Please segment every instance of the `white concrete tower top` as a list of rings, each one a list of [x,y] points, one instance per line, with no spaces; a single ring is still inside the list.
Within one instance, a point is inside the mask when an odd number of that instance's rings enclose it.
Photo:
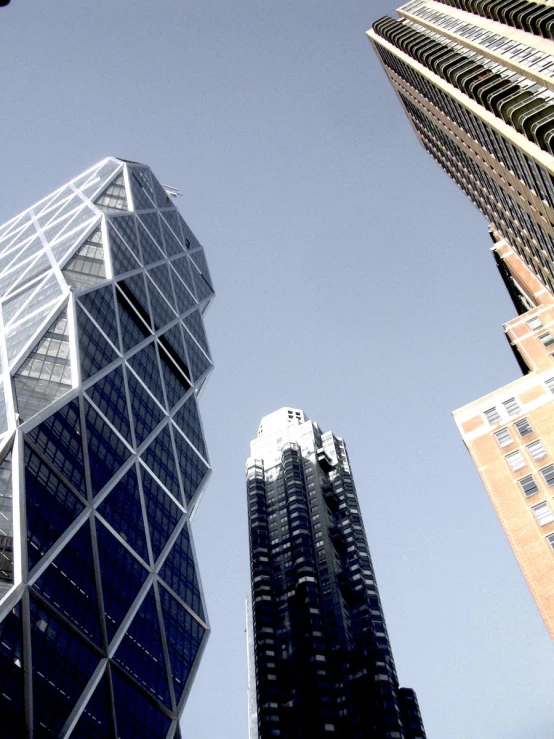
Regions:
[[[288,407],[283,407],[278,410],[263,417],[258,428],[258,437],[264,436],[266,437],[283,430],[289,426],[302,424],[309,419],[302,410]]]

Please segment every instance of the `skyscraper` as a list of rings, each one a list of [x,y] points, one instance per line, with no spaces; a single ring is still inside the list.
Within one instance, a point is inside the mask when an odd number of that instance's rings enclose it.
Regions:
[[[201,316],[214,296],[203,250],[148,166],[108,157],[0,228],[0,353],[2,372],[0,395],[0,734],[7,739],[27,737],[124,738],[179,737],[178,721],[209,631],[188,522],[209,476],[210,468],[196,398],[212,366]]]
[[[250,695],[250,713],[257,711],[257,728],[251,724],[251,739],[309,739],[316,737],[413,739],[426,737],[414,691],[399,688],[397,676],[345,444],[331,432],[324,433],[298,409],[283,408],[263,418],[246,465],[250,534],[252,605],[249,640],[254,659],[248,659],[252,675],[249,685],[256,687],[255,702]]]
[[[385,17],[376,21],[368,34],[376,49],[385,70],[422,144],[488,219],[498,234],[509,242],[520,257],[550,290],[554,289],[554,6],[528,0],[414,0],[399,8],[400,20]]]

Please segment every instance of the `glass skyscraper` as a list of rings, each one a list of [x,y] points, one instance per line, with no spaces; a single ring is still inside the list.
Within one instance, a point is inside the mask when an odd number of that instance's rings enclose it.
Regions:
[[[250,739],[311,739],[315,737],[335,737],[339,739],[423,739],[425,734],[415,692],[399,685],[347,452],[343,440],[329,432],[324,433],[298,409],[283,408],[263,418],[246,465],[249,517],[252,593],[248,609],[249,685]]]
[[[525,263],[549,290],[554,291],[554,38],[554,5],[527,0],[414,0],[399,8],[400,20],[385,17],[376,21],[368,34],[376,49],[385,70],[423,146],[490,221],[496,240],[506,239]]]
[[[179,737],[178,721],[209,631],[188,522],[211,472],[196,398],[212,368],[202,317],[214,294],[203,250],[148,166],[108,157],[0,228],[0,656],[0,734],[7,739],[54,737],[143,739]]]

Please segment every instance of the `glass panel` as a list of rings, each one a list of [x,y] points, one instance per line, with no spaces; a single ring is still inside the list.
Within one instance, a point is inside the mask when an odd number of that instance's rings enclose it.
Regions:
[[[166,207],[173,207],[171,199],[167,194],[163,187],[152,173],[151,174],[152,185],[156,196],[156,202],[159,208]]]
[[[146,228],[156,245],[163,251],[164,249],[158,215],[156,211],[155,213],[141,214],[138,217],[141,224]]]
[[[161,380],[158,359],[155,344],[156,343],[152,342],[127,360],[128,363],[159,402],[160,404],[165,406],[165,402]]]
[[[180,219],[176,210],[173,208],[169,210],[164,210],[161,214],[162,219],[164,220],[171,229],[173,236],[179,243],[179,249],[177,253],[182,253],[185,251],[180,222]]]
[[[196,265],[199,271],[210,288],[213,293],[213,285],[207,263],[206,257],[203,249],[197,250],[199,251],[190,252],[190,256],[193,261]]]
[[[210,356],[208,344],[201,315],[197,309],[182,320],[185,326],[193,336],[208,356]]]
[[[182,280],[171,266],[170,271],[171,280],[173,284],[177,302],[179,313],[182,313],[196,304],[196,302],[191,292],[187,288]],[[185,264],[185,266],[189,267]]]
[[[114,656],[115,661],[119,663],[126,672],[136,680],[157,699],[167,706],[171,707],[167,670],[163,651],[159,620],[154,596],[151,588],[136,614]]]
[[[159,590],[172,674],[177,703],[181,698],[188,678],[197,657],[200,646],[206,630],[196,621],[184,607],[161,586]]]
[[[145,265],[147,265],[160,260],[164,258],[164,255],[153,239],[140,221],[138,223],[139,227],[138,229],[144,262]]]
[[[119,235],[126,245],[132,252],[136,259],[142,262],[142,256],[136,229],[136,216],[133,214],[110,218],[110,223],[117,231]]]
[[[108,223],[109,244],[114,274],[117,275],[133,270],[141,266],[119,235],[117,231],[113,226],[111,222]]]
[[[132,372],[128,372],[127,375],[137,445],[140,445],[160,422],[165,418],[165,413],[136,378]]]
[[[123,171],[110,183],[95,200],[94,203],[98,208],[104,211],[117,210],[128,210],[128,206]]]
[[[78,288],[87,286],[96,282],[106,277],[104,254],[101,229],[100,227],[95,230],[78,250],[75,255],[66,265],[63,270],[64,276],[69,285]]]
[[[195,381],[211,366],[211,362],[201,350],[185,329],[184,336],[192,374]]]
[[[190,441],[202,455],[206,460],[208,458],[198,410],[195,398],[193,394],[175,414],[172,421],[180,428]]]
[[[103,595],[107,629],[109,639],[111,639],[134,601],[147,576],[148,572],[130,552],[97,520],[96,524]]]
[[[123,677],[119,670],[113,669],[112,673],[113,677],[114,697],[115,702],[118,739],[153,739],[153,737],[166,737],[171,721],[168,716],[159,709],[136,684]]]
[[[111,341],[115,348],[119,348],[120,344],[119,339],[116,321],[112,286],[108,285],[97,289],[80,296],[79,301],[85,308],[96,323]]]
[[[134,207],[135,210],[154,209],[154,204],[148,195],[140,180],[131,168],[129,171],[129,179],[131,188]]]
[[[8,612],[0,623],[0,709],[2,721],[2,739],[22,739],[22,729],[25,725],[22,640],[21,606],[19,602],[12,610]]]
[[[204,620],[204,613],[202,607],[199,586],[196,571],[196,566],[193,555],[188,525],[185,525],[168,555],[159,573],[160,578],[196,613]]]
[[[5,432],[8,427],[7,418],[7,414],[5,402],[5,397],[4,386],[2,382],[0,382],[0,434]]]
[[[121,367],[117,367],[114,371],[107,375],[86,391],[86,393],[113,425],[120,434],[131,444],[132,442],[131,436],[130,421],[123,375],[123,371]]]
[[[27,283],[33,280],[51,269],[51,263],[47,254],[44,252],[25,264],[25,270],[18,279],[17,282],[9,286],[9,291],[18,289]],[[5,291],[8,292],[8,287]]]
[[[165,264],[159,265],[148,270],[148,275],[154,282],[164,297],[171,305],[177,311],[177,306],[173,292],[173,288],[169,271],[169,267],[166,262]]]
[[[142,455],[142,459],[158,479],[162,482],[178,501],[182,501],[181,489],[178,481],[174,451],[170,433],[168,427],[166,426]]]
[[[159,486],[151,475],[142,467],[141,473],[146,510],[154,559],[157,560],[160,554],[180,520],[185,515],[183,510],[179,508],[165,491]]]
[[[181,399],[191,386],[190,382],[177,367],[160,343],[158,347],[161,361],[162,374],[169,405],[170,409]]]
[[[86,492],[78,400],[73,400],[28,433],[27,437],[31,439],[46,457],[85,498]]]
[[[182,253],[184,250],[183,246],[181,245],[173,232],[169,227],[163,217],[162,217],[160,221],[164,240],[166,253],[170,256]]]
[[[29,569],[33,568],[40,559],[66,530],[86,506],[71,491],[27,445],[25,445],[25,483]]]
[[[123,296],[120,290],[116,288],[116,295],[118,306],[118,311],[122,340],[122,346],[124,353],[133,348],[151,334],[149,330],[137,313]]]
[[[177,457],[183,483],[186,502],[188,504],[196,492],[207,472],[208,468],[178,430],[174,427],[175,430],[174,435]]]
[[[130,171],[131,175],[137,178],[144,191],[145,191],[153,204],[155,201],[155,197],[150,175],[150,172],[148,168],[143,168],[133,167]]]
[[[184,344],[182,333],[179,324],[166,331],[160,339],[160,342],[170,355],[176,362],[181,370],[188,376],[191,376],[188,367],[189,363]]]
[[[149,562],[142,507],[139,493],[137,475],[135,467],[132,467],[98,507],[98,512],[145,561]]]
[[[102,335],[84,311],[77,306],[78,327],[79,337],[78,335],[81,360],[81,367],[83,379],[87,379],[118,358],[116,352],[108,342]]]
[[[13,503],[12,480],[12,452],[10,448],[0,465],[0,598],[4,595],[13,583]]]
[[[94,642],[100,645],[100,620],[98,600],[97,596],[89,522],[87,520],[36,582],[33,587],[58,611]]]
[[[150,311],[144,275],[141,273],[127,278],[119,282],[118,285],[125,296],[147,325],[151,325]]]
[[[163,298],[161,294],[150,279],[147,279],[148,290],[150,298],[154,327],[158,330],[162,327],[176,318],[176,314],[170,307],[167,301]]]
[[[75,728],[71,735],[75,739],[113,739],[115,735],[113,728],[112,707],[111,694],[109,688],[108,680],[105,675],[101,680],[85,707]]]
[[[191,267],[191,273],[193,277],[193,281],[195,286],[195,290],[198,301],[200,302],[206,298],[213,296],[214,293],[211,287],[204,277],[193,267]]]
[[[104,421],[89,403],[85,401],[87,437],[92,489],[94,495],[98,493],[129,457],[131,453],[129,449],[120,438]]]
[[[54,303],[52,303],[30,316],[19,321],[16,325],[12,326],[6,336],[8,359],[10,364],[20,355],[26,344],[28,345],[33,339],[40,326],[44,323],[48,316],[55,312],[59,307]]]

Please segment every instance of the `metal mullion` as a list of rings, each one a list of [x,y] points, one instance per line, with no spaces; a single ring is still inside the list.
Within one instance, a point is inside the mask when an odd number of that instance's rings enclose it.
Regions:
[[[133,602],[117,629],[108,646],[108,656],[110,660],[113,660],[115,653],[119,647],[131,623],[145,599],[154,579],[154,573],[149,571],[145,580]],[[129,674],[124,671],[127,676]]]
[[[106,671],[108,661],[106,657],[103,657],[93,673],[74,706],[59,735],[59,739],[64,739],[70,736],[79,720],[83,714],[83,710],[88,703],[94,691],[98,686]]]

